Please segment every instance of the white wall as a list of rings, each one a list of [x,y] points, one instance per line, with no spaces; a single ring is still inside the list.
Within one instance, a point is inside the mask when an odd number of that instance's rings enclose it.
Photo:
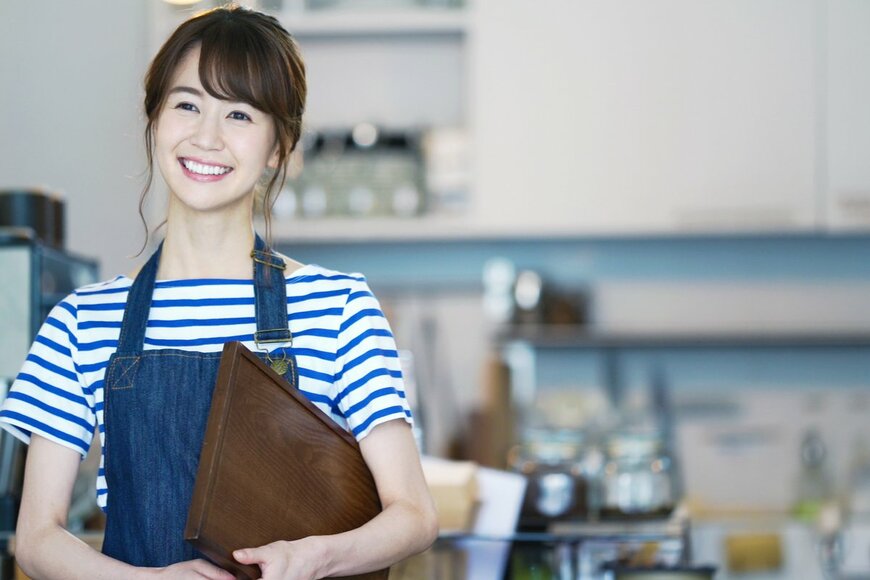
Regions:
[[[138,251],[143,238],[137,208],[145,164],[141,133],[141,83],[148,57],[146,47],[146,2],[82,0],[74,2],[51,1],[3,0],[0,4],[0,188],[40,186],[64,192],[67,202],[67,249],[99,259],[103,278],[130,271],[137,261],[126,258]]]

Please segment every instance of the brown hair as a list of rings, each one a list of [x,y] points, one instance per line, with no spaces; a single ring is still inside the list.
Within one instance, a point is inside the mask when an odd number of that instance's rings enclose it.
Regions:
[[[304,63],[296,42],[275,18],[234,4],[201,13],[182,23],[163,45],[153,60],[146,74],[144,84],[145,91],[144,108],[146,116],[145,141],[147,159],[146,180],[139,202],[139,214],[145,229],[145,241],[141,253],[148,244],[149,232],[143,211],[145,199],[153,180],[153,131],[170,88],[169,84],[178,64],[193,47],[200,46],[199,77],[205,91],[215,98],[244,102],[270,115],[274,119],[279,157],[278,169],[271,176],[262,194],[262,205],[265,219],[267,243],[271,246],[271,206],[286,180],[288,161],[301,136],[301,124],[307,92]]]

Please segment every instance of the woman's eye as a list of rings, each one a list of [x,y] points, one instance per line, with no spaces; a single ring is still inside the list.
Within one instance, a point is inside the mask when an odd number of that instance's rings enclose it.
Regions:
[[[187,102],[182,102],[178,104],[177,104],[175,108],[184,110],[189,111],[197,111],[196,107],[192,104]]]
[[[240,111],[235,111],[231,113],[230,112],[230,117],[234,119],[234,120],[249,121],[251,120],[251,117],[245,113],[244,113]]]

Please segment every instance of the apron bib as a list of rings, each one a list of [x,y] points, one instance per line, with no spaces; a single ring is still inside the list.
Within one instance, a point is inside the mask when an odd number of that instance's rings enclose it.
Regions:
[[[184,541],[183,535],[221,353],[199,353],[176,349],[142,350],[162,244],[134,280],[128,295],[117,350],[109,359],[105,382],[105,472],[109,494],[103,553],[135,566],[160,567],[204,556]],[[286,286],[283,260],[266,250],[264,241],[257,235],[253,252],[255,309],[257,329],[254,337],[256,344],[289,343],[293,340],[288,327]],[[294,356],[290,352],[273,362],[266,353],[259,352],[295,389],[298,385],[298,373]]]

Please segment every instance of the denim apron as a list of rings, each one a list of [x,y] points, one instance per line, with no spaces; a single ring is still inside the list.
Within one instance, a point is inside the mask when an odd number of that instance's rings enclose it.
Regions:
[[[184,541],[183,535],[221,353],[200,353],[174,349],[142,350],[162,244],[137,275],[129,292],[120,332],[118,348],[109,360],[105,383],[105,474],[109,491],[103,553],[134,566],[159,567],[204,556]],[[266,251],[264,242],[257,236],[253,253],[256,330],[254,338],[258,348],[264,343],[289,343],[292,338],[288,327],[286,287],[283,260]],[[283,358],[273,361],[268,354],[259,353],[296,388],[299,381],[294,356],[281,348]]]

